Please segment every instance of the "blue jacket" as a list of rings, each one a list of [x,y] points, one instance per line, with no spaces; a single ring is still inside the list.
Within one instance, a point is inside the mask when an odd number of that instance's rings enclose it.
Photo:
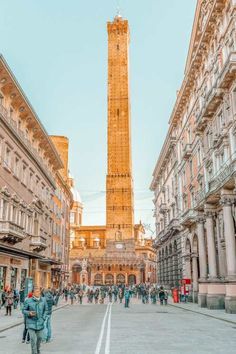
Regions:
[[[54,304],[55,306],[55,302],[53,296],[50,292],[48,292],[46,293],[44,298],[47,304],[47,315],[51,315],[52,313],[52,308]]]
[[[38,330],[42,330],[44,327],[44,322],[46,318],[47,312],[47,302],[42,297],[38,300],[33,297],[31,298],[27,298],[24,303],[23,312],[26,318],[26,328],[29,329]],[[36,312],[36,316],[31,316],[28,314],[32,311]]]
[[[129,290],[125,290],[125,291],[124,295],[125,299],[130,299],[130,297],[131,295]]]

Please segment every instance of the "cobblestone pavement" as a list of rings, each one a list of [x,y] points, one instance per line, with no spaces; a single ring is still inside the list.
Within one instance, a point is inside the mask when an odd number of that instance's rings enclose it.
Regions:
[[[42,354],[60,353],[73,354],[151,354],[158,353],[173,354],[177,353],[202,354],[200,353],[228,354],[235,353],[236,343],[236,325],[184,309],[172,306],[148,305],[133,303],[127,310],[121,304],[103,305],[80,305],[66,306],[53,313],[53,339],[51,343],[42,345]],[[21,343],[22,326],[18,326],[0,333],[0,353],[9,354],[30,354],[30,346]]]

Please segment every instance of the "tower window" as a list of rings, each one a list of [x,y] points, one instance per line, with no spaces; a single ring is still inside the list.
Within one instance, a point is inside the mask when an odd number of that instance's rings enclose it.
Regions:
[[[118,108],[117,111],[117,116],[119,116],[119,112],[120,113]]]
[[[117,46],[117,50],[121,49],[120,48],[118,43]]]

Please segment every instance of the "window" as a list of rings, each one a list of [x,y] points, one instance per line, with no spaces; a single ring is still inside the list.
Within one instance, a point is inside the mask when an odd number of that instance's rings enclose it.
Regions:
[[[20,160],[16,155],[15,159],[14,168],[14,173],[17,178],[19,178],[19,172]]]
[[[3,102],[3,97],[0,93],[0,103],[2,106]]]
[[[22,183],[25,185],[27,185],[27,167],[24,163],[22,166]]]
[[[5,154],[5,158],[4,162],[6,167],[8,167],[10,170],[11,164],[11,149],[7,146],[6,145]]]
[[[75,214],[76,213],[72,212],[70,214],[70,223],[73,224],[75,223]]]
[[[117,46],[117,50],[121,49],[120,48],[118,43]]]

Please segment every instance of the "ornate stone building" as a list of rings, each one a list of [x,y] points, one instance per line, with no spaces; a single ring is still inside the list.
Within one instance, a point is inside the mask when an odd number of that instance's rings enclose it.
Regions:
[[[74,202],[74,198],[71,189],[70,190],[71,183],[69,175],[69,155],[68,157],[69,149],[69,141],[67,137],[61,136],[50,136],[59,154],[63,163],[63,168],[56,173],[56,190],[53,197],[54,205],[53,219],[52,248],[52,259],[58,263],[53,265],[51,270],[52,274],[52,284],[56,289],[66,284],[69,278],[69,261],[70,239],[70,211]]]
[[[193,299],[203,306],[210,308],[225,308],[227,312],[236,312],[236,242],[235,237],[236,203],[235,184],[236,168],[235,164],[236,146],[236,0],[198,0],[183,82],[178,94],[176,102],[170,119],[168,133],[154,172],[151,188],[155,193],[157,233],[156,245],[159,265],[164,268],[164,273],[170,258],[170,244],[173,248],[174,236],[167,236],[173,218],[177,218],[178,238],[181,245],[182,259],[182,277],[191,279],[192,283],[191,288]],[[168,193],[173,196],[176,213],[171,210],[171,202],[167,202],[168,177],[174,181]],[[163,280],[168,282],[170,274]]]
[[[117,15],[113,22],[107,22],[108,37],[108,148],[106,191],[106,226],[83,226],[75,230],[75,236],[70,255],[72,275],[72,282],[86,282],[90,284],[135,283],[146,281],[155,281],[155,254],[151,244],[144,239],[144,230],[142,224],[134,225],[133,184],[131,150],[131,131],[129,85],[129,57],[128,53],[130,37],[128,21]]]
[[[54,241],[53,237],[55,209],[55,195],[60,191],[59,184],[60,175],[58,171],[63,168],[63,163],[53,143],[15,78],[3,57],[1,55],[0,60],[0,290],[6,286],[19,289],[23,285],[27,276],[33,276],[35,284],[44,287],[51,285],[53,267],[68,261],[68,250],[64,249],[60,254],[54,254]],[[70,196],[66,195],[66,204],[70,203]],[[67,252],[66,256],[63,252]]]

